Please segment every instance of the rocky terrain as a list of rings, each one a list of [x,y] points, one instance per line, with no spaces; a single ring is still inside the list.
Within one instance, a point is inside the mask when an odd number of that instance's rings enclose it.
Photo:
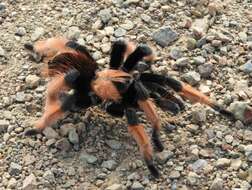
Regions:
[[[0,168],[0,189],[22,189],[26,190],[37,189],[66,189],[93,190],[97,189],[116,190],[130,189],[135,190],[206,190],[248,190],[252,188],[252,127],[245,122],[244,113],[249,110],[252,94],[252,0],[100,0],[0,0]],[[161,140],[165,143],[165,151],[156,155],[156,161],[161,172],[161,178],[156,180],[150,176],[136,145],[128,133],[125,120],[111,117],[96,107],[84,112],[71,114],[35,138],[24,138],[23,133],[24,129],[32,126],[33,122],[42,114],[46,84],[46,80],[40,77],[41,64],[37,64],[29,60],[27,52],[23,48],[24,43],[59,35],[64,35],[88,47],[101,67],[107,67],[111,43],[121,37],[149,44],[156,52],[158,59],[151,67],[154,72],[168,74],[191,84],[230,109],[235,113],[237,120],[232,122],[205,106],[186,103],[186,111],[177,115],[177,126],[168,125],[166,121],[171,115],[159,110],[163,125]],[[143,116],[141,120],[148,126]],[[149,132],[151,127],[146,127]]]

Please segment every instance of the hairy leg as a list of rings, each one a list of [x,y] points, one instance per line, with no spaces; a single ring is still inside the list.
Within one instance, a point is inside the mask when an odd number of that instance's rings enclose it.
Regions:
[[[139,100],[138,102],[139,108],[143,110],[147,118],[151,123],[153,128],[152,136],[152,140],[156,148],[159,152],[163,151],[164,148],[161,142],[160,137],[160,126],[161,128],[160,120],[156,111],[156,108],[153,102],[149,99],[145,100]]]
[[[134,51],[135,47],[134,43],[130,42],[127,42],[123,40],[118,40],[112,45],[111,56],[110,62],[109,64],[111,69],[119,69],[124,60]]]
[[[153,160],[153,155],[151,143],[150,144],[149,138],[144,129],[143,125],[139,124],[135,109],[128,109],[130,108],[126,109],[126,115],[128,122],[128,130],[129,132],[133,137],[137,143],[143,156],[149,170],[154,177],[159,177],[159,173],[157,169],[154,165]]]
[[[144,59],[146,61],[152,61],[154,58],[152,50],[146,45],[142,44],[135,49],[135,51],[130,54],[124,63],[122,69],[127,72],[131,72],[138,63],[140,61]]]
[[[29,129],[25,131],[25,135],[29,136],[31,135],[35,135],[42,132],[47,126],[49,126],[55,122],[60,118],[64,116],[64,112],[62,109],[62,107],[59,98],[59,93],[61,90],[65,90],[68,89],[68,88],[65,83],[64,77],[62,76],[55,78],[48,84],[47,95],[44,111],[44,112],[42,116],[36,123],[34,128],[33,129]]]
[[[188,99],[193,102],[198,102],[209,106],[220,113],[230,118],[234,118],[233,114],[225,109],[220,105],[217,104],[213,101],[207,96],[202,93],[191,86],[187,84],[181,82],[171,77],[159,75],[157,74],[148,73],[144,73],[140,75],[140,80],[146,82],[150,82],[157,83],[161,85],[166,85],[170,87],[181,95],[187,99]]]

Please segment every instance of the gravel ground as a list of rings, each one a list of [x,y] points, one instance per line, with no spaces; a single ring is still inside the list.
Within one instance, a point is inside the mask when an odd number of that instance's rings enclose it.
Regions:
[[[58,0],[1,0],[0,5],[0,83],[0,168],[0,189],[80,189],[86,190],[93,189],[120,190],[126,189],[139,190],[189,190],[193,189],[198,190],[250,190],[252,183],[252,135],[251,126],[244,124],[244,110],[251,110],[249,103],[252,95],[252,4],[251,0],[147,0]],[[231,109],[236,116],[237,122],[229,121],[207,107],[186,103],[186,111],[177,115],[178,125],[171,129],[165,120],[171,116],[159,110],[162,119],[163,127],[161,138],[165,145],[165,151],[155,155],[162,175],[160,179],[154,180],[149,174],[136,145],[128,133],[124,119],[116,119],[108,115],[96,107],[85,112],[71,114],[35,138],[24,138],[22,134],[25,128],[29,127],[42,113],[46,81],[40,77],[41,64],[31,63],[22,45],[26,42],[51,37],[57,35],[63,35],[77,40],[88,47],[101,67],[106,67],[111,43],[121,37],[148,44],[155,50],[159,59],[151,68],[155,72],[174,76],[189,83]],[[141,119],[145,124],[145,117]]]

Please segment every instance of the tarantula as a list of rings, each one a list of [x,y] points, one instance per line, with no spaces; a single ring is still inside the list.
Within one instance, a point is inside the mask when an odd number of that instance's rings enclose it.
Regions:
[[[73,41],[62,38],[51,38],[46,40],[40,41],[33,44],[26,44],[25,47],[31,51],[37,58],[46,60],[45,75],[51,79],[47,87],[47,96],[43,115],[37,122],[34,128],[25,131],[25,135],[35,135],[39,133],[48,126],[64,116],[64,113],[75,110],[76,108],[83,109],[87,108],[93,105],[103,104],[107,112],[114,116],[122,117],[126,116],[128,124],[128,131],[136,141],[138,145],[149,170],[154,177],[159,177],[159,172],[154,164],[153,157],[152,146],[142,124],[138,120],[137,110],[142,110],[153,127],[152,138],[153,144],[157,151],[161,152],[164,148],[159,138],[160,128],[160,120],[156,110],[156,105],[171,112],[176,113],[185,107],[182,102],[170,93],[169,88],[190,100],[206,104],[222,114],[232,117],[232,114],[212,101],[206,96],[189,85],[176,80],[168,76],[164,76],[148,72],[138,73],[134,70],[139,61],[152,61],[154,56],[152,50],[146,45],[139,45],[136,47],[130,42],[119,40],[115,42],[112,46],[110,61],[108,69],[99,70],[98,65],[85,47]]]

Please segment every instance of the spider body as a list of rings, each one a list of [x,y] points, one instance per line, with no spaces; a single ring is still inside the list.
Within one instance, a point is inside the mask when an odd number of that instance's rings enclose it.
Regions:
[[[41,132],[45,128],[64,116],[65,112],[72,111],[76,109],[84,109],[97,104],[103,104],[106,111],[112,115],[118,117],[126,116],[128,124],[128,131],[136,141],[138,145],[149,170],[154,177],[158,177],[159,173],[154,164],[152,146],[148,136],[145,131],[143,126],[139,121],[136,111],[141,110],[145,113],[146,117],[151,123],[153,130],[151,139],[156,150],[160,152],[164,149],[159,137],[160,129],[160,120],[156,111],[156,105],[175,114],[184,108],[183,102],[170,93],[171,89],[190,99],[210,106],[214,109],[228,116],[232,116],[232,114],[213,102],[206,96],[188,85],[169,77],[151,73],[142,73],[134,74],[134,69],[140,60],[149,61],[153,61],[153,54],[151,49],[145,45],[140,45],[136,48],[131,42],[119,41],[115,42],[112,47],[111,58],[108,69],[103,70],[99,70],[97,64],[84,46],[79,45],[78,43],[61,38],[52,38],[47,40],[38,42],[34,45],[26,45],[26,47],[37,57],[47,60],[45,71],[46,76],[51,78],[47,88],[47,97],[43,116],[39,119],[34,128],[26,130],[25,135],[34,135]]]

